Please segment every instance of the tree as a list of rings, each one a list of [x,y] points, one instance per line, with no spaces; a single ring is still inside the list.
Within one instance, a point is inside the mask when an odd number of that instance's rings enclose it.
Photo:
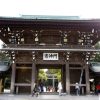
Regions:
[[[93,61],[98,62],[100,62],[100,53],[98,52],[97,52],[94,59],[93,60]],[[97,43],[96,43],[95,47],[96,49],[100,49],[100,41]]]
[[[61,81],[61,69],[48,69],[47,73],[46,71],[45,73],[44,69],[40,69],[39,72],[38,77],[39,81],[40,79],[44,79],[47,80],[47,76],[48,72],[50,74],[55,74],[55,75],[59,81],[60,79]]]
[[[6,56],[5,52],[0,51],[0,61],[8,61],[9,60],[8,56]]]
[[[39,81],[40,79],[44,79],[47,80],[47,76],[43,69],[40,69],[39,72],[38,77]]]
[[[59,81],[60,79],[61,81],[61,69],[48,69],[48,72],[51,74],[55,74],[55,75]]]

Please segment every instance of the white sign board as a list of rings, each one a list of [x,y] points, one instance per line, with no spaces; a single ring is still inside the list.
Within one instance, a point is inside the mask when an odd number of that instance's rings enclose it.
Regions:
[[[43,53],[43,60],[58,60],[58,53]]]

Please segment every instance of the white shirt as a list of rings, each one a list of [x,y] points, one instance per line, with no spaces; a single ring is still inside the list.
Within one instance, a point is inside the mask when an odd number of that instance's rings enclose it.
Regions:
[[[62,85],[60,81],[58,84],[58,89],[62,89]]]
[[[80,84],[76,83],[75,89],[79,89],[79,85]]]

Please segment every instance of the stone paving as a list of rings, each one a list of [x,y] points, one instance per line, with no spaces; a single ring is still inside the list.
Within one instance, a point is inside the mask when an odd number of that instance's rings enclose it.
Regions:
[[[72,99],[77,100],[100,100],[100,94],[99,96],[95,95],[90,95],[82,96],[68,95],[64,96],[54,95],[39,95],[37,98],[36,96],[32,97],[31,95],[19,95],[5,94],[0,94],[0,100],[74,100]]]

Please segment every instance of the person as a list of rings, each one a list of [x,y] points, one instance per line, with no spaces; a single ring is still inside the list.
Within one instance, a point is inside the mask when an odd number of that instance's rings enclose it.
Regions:
[[[62,84],[60,80],[58,84],[58,88],[59,96],[63,95],[61,94],[62,92]]]
[[[77,82],[75,86],[76,91],[76,95],[79,95],[79,84]]]
[[[44,92],[43,89],[43,83],[41,81],[40,85],[41,93]]]
[[[40,79],[39,82],[40,92],[42,93],[43,92],[43,88],[44,84],[43,85],[43,80]]]
[[[55,91],[56,93],[58,89],[57,84],[56,82],[55,87]]]
[[[96,85],[96,93],[99,94],[100,92],[100,83]]]
[[[32,96],[36,95],[36,97],[38,97],[40,90],[38,84],[35,83],[33,91]]]

